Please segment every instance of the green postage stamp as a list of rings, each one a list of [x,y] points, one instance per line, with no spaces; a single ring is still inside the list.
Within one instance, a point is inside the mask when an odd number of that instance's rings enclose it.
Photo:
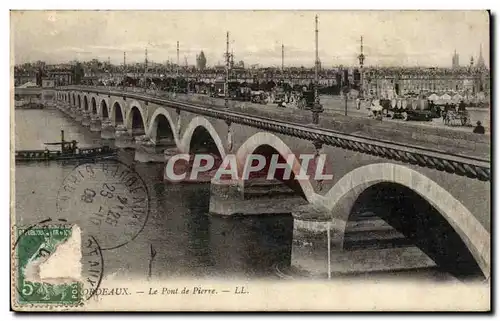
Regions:
[[[54,226],[37,226],[29,228],[16,228],[17,239],[14,245],[14,250],[16,254],[14,258],[17,265],[15,271],[16,295],[16,303],[21,306],[37,304],[60,305],[78,305],[82,300],[82,282],[64,275],[67,270],[67,265],[71,265],[72,262],[65,262],[68,264],[60,264],[64,261],[56,262],[50,262],[49,260],[57,261],[57,256],[53,255],[63,243],[67,245],[75,230],[75,229],[68,225],[56,225]],[[51,278],[50,271],[55,269],[60,277],[55,278]],[[76,245],[79,246],[78,240]]]

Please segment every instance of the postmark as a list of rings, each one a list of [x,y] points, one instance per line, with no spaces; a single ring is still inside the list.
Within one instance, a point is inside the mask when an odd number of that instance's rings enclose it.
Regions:
[[[136,238],[145,226],[149,215],[150,198],[146,184],[137,172],[122,162],[110,159],[95,163],[87,163],[77,166],[64,180],[58,192],[57,199],[57,211],[65,217],[71,217],[80,224],[87,234],[94,235],[103,250],[115,249],[125,245]]]
[[[104,273],[104,262],[101,249],[97,241],[93,236],[81,233],[78,225],[68,223],[66,219],[53,220],[49,218],[29,226],[14,226],[13,234],[16,238],[13,247],[15,254],[13,260],[14,264],[15,302],[17,306],[37,305],[76,306],[91,298],[99,288]],[[61,260],[49,262],[51,256],[60,255],[64,245],[72,252],[69,259],[65,257]],[[76,251],[71,245],[80,246],[80,251]],[[73,267],[73,274],[68,267]],[[41,268],[45,263],[45,269]]]

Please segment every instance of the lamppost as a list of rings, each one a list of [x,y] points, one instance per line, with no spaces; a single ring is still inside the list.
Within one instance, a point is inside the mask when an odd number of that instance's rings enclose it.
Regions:
[[[224,94],[224,104],[225,108],[229,108],[229,92],[228,94],[229,88],[228,89],[229,83],[229,72],[230,64],[229,43],[229,33],[227,30],[226,37],[226,51],[225,55],[226,61],[225,75]]]
[[[124,52],[123,59],[123,78],[122,83],[123,91],[125,91],[126,87],[125,88],[126,74],[127,74],[126,69],[126,52]]]
[[[147,48],[145,48],[145,60],[144,77],[144,92],[147,92],[147,81],[148,63],[148,55]]]
[[[363,52],[363,36],[361,36],[360,53],[358,57],[360,68],[360,86],[359,94],[360,98],[364,98],[364,90],[363,85],[364,87],[364,81],[363,68],[364,64],[365,56]]]
[[[348,95],[349,91],[350,93],[350,88],[348,84],[344,86],[342,90],[344,95],[345,101],[345,116],[347,116],[347,109]]]
[[[316,14],[315,19],[315,69],[314,92],[314,103],[312,108],[313,118],[313,124],[315,125],[319,124],[319,114],[323,111],[323,107],[320,103],[320,101],[318,91],[318,72],[320,61],[319,62],[318,47],[318,17]]]
[[[177,41],[177,58],[176,71],[176,75],[174,91],[174,96],[175,98],[176,94],[179,90],[179,55],[179,41]]]

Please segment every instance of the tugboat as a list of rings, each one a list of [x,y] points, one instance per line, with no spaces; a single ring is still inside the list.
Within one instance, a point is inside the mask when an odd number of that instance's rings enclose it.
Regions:
[[[116,150],[106,146],[90,148],[78,148],[77,146],[78,142],[74,140],[70,141],[64,141],[64,131],[61,130],[61,142],[44,143],[48,146],[55,145],[61,145],[61,150],[49,150],[46,146],[45,150],[21,150],[15,152],[15,161],[40,161],[63,160],[72,160],[98,158],[107,158],[116,155]]]

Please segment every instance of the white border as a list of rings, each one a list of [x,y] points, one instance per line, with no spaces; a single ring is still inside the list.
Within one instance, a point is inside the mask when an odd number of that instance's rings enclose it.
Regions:
[[[345,10],[373,10],[377,9],[386,10],[434,10],[463,10],[495,8],[495,1],[482,0],[476,1],[461,1],[459,0],[451,2],[427,0],[415,1],[389,1],[385,0],[373,1],[348,1],[329,3],[327,1],[315,0],[304,1],[294,0],[274,2],[263,0],[256,0],[244,2],[240,1],[230,1],[226,0],[206,1],[189,0],[185,1],[167,2],[159,0],[153,1],[149,0],[141,1],[116,1],[105,3],[104,1],[94,0],[84,1],[75,3],[63,2],[56,0],[43,1],[23,0],[19,0],[9,9],[24,9],[28,8],[33,10],[52,9],[105,9],[114,10],[118,9],[131,10],[235,10]]]
[[[6,1],[2,2],[1,25],[1,35],[3,42],[2,61],[0,65],[1,71],[2,105],[4,109],[8,109],[10,104],[10,97],[9,93],[10,83],[9,53],[6,48],[9,48],[9,9],[126,9],[255,9],[309,9],[313,8],[332,9],[463,9],[492,9],[494,13],[498,14],[499,1],[439,1],[431,0],[409,1],[392,1],[388,0],[368,1],[335,1],[335,2],[315,0],[302,1],[294,0],[280,1],[280,6],[267,0],[254,0],[250,2],[234,1],[180,1],[176,3],[161,1],[123,1],[115,3],[105,3],[101,0],[89,0],[71,3],[52,0],[48,1],[18,0],[10,7]],[[7,243],[9,222],[10,202],[10,195],[9,176],[5,175],[1,181],[0,201],[4,210],[1,218],[7,221],[3,225],[5,233],[1,257],[5,259],[9,257],[10,252]],[[6,117],[0,117],[0,144],[2,173],[7,174],[10,168],[9,156],[10,119]],[[2,264],[2,298],[3,306],[1,320],[13,319],[14,315],[7,310],[6,306],[10,296],[9,284],[7,278],[9,271],[6,264]],[[112,316],[108,314],[93,317],[104,320]],[[498,31],[495,25],[495,43],[498,43]],[[500,192],[496,189],[494,197],[498,201]],[[179,316],[169,315],[168,318],[184,318],[187,316]],[[500,111],[497,111],[494,120],[497,124]],[[437,317],[435,316],[424,315],[425,320]],[[498,93],[498,81],[493,89]],[[139,315],[134,315],[130,318],[140,319]],[[263,318],[274,318],[278,316],[274,315]],[[496,205],[493,213],[498,213]],[[76,315],[68,315],[68,317],[76,318]],[[493,72],[496,77],[497,67]],[[344,316],[333,316],[338,319]],[[260,320],[264,316],[257,316]],[[495,52],[496,59],[499,53]],[[169,7],[164,7],[167,2]],[[496,107],[496,100],[493,105]],[[498,137],[494,137],[496,142]],[[43,317],[51,317],[47,315]]]

